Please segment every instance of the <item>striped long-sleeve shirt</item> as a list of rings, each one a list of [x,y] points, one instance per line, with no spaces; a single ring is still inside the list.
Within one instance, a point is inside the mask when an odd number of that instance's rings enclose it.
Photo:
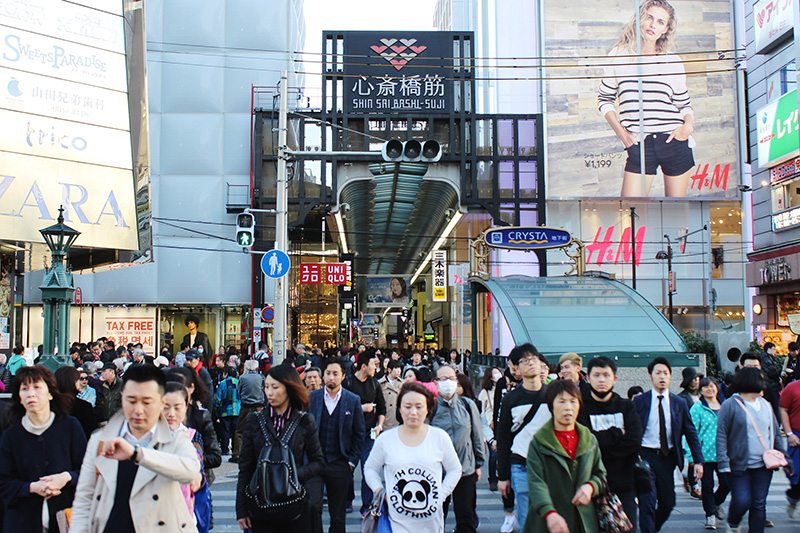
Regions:
[[[679,56],[672,54],[642,57],[642,93],[644,134],[668,133],[684,123],[683,117],[693,113],[687,87],[684,67]],[[598,99],[599,110],[604,117],[610,111],[615,111],[615,103],[618,103],[620,124],[633,135],[640,133],[639,124],[639,69],[637,57],[617,57],[624,52],[614,49],[609,55],[610,66],[605,67],[605,75],[600,84]]]

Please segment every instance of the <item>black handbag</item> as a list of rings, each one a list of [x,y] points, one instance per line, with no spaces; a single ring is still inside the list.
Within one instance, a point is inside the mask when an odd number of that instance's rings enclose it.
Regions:
[[[653,490],[652,477],[650,467],[648,463],[644,459],[638,458],[633,467],[634,483],[637,494],[645,494],[650,492]]]
[[[299,517],[303,509],[303,500],[306,495],[305,489],[299,482],[294,456],[288,444],[300,421],[306,413],[302,414],[287,426],[282,437],[278,438],[273,427],[269,426],[272,431],[267,431],[266,416],[263,411],[255,414],[266,440],[260,453],[255,471],[245,491],[249,517],[258,521],[268,521],[272,520],[291,521]]]

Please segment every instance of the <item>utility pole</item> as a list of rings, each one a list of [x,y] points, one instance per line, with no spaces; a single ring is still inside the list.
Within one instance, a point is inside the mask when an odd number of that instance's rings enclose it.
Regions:
[[[288,86],[288,71],[282,71],[279,88],[280,104],[279,110],[278,143],[276,217],[276,232],[275,249],[288,254],[288,199],[287,160],[289,156],[287,142]],[[282,364],[286,354],[288,302],[288,273],[275,280],[275,312],[273,338],[273,365]]]

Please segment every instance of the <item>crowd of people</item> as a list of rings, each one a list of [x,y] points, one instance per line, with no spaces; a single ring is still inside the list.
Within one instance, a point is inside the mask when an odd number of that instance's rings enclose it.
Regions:
[[[729,531],[739,531],[746,513],[750,532],[761,533],[767,525],[766,500],[773,474],[782,467],[789,478],[786,513],[795,519],[800,501],[800,381],[795,380],[800,345],[793,343],[782,369],[775,364],[774,346],[765,345],[765,353],[744,353],[733,379],[723,384],[690,368],[682,369],[681,394],[670,393],[672,366],[661,356],[648,363],[649,391],[633,386],[624,397],[614,392],[618,370],[614,360],[598,355],[585,364],[579,354],[567,353],[552,364],[530,344],[518,345],[507,355],[505,368],[485,368],[477,394],[467,374],[470,354],[451,350],[392,350],[387,353],[364,346],[324,351],[297,344],[280,365],[274,365],[265,343],[250,357],[229,346],[216,352],[184,344],[173,357],[167,350],[152,358],[139,346],[118,347],[104,339],[86,345],[75,343],[70,353],[72,363],[52,371],[25,358],[20,346],[8,364],[0,357],[0,380],[12,394],[10,403],[0,403],[0,498],[4,515],[0,531],[67,531],[77,532],[208,531],[214,526],[210,486],[224,456],[239,466],[235,513],[242,531],[323,531],[323,513],[327,506],[331,533],[345,532],[346,515],[357,510],[368,521],[380,509],[395,532],[443,531],[446,516],[452,508],[457,532],[477,532],[476,486],[486,468],[490,489],[499,493],[506,516],[500,532],[600,532],[599,510],[618,500],[616,518],[632,531],[657,532],[668,520],[676,502],[675,473],[686,469],[685,488],[702,501],[708,530],[725,521]],[[360,501],[355,501],[354,472],[361,467]]]

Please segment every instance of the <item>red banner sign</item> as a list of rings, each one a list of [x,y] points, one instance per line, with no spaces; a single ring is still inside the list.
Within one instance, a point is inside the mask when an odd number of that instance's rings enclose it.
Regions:
[[[300,268],[300,284],[319,284],[321,281],[321,265],[318,263],[301,263]]]
[[[331,285],[344,285],[347,281],[347,263],[326,263],[325,283]]]

